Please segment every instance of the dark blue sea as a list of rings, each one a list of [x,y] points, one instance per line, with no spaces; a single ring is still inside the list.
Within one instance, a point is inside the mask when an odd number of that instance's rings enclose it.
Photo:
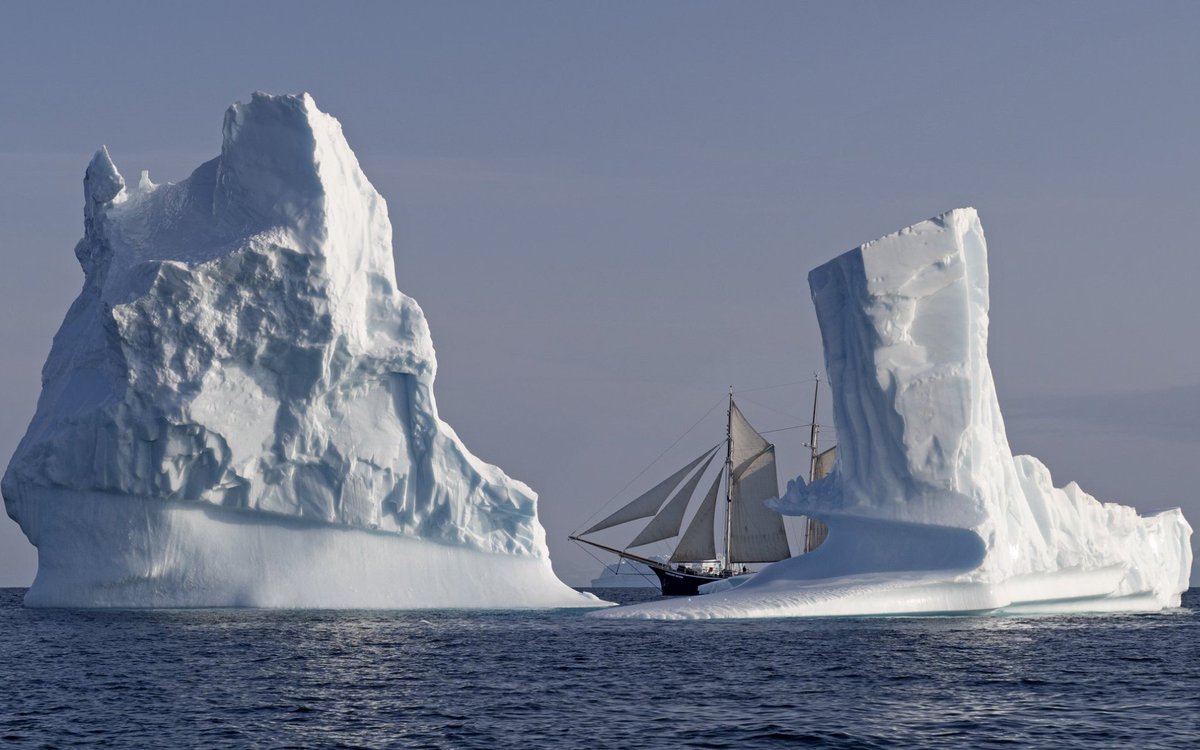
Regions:
[[[854,618],[683,623],[593,620],[576,611],[518,612],[336,612],[233,610],[129,611],[32,610],[21,607],[22,589],[2,589],[0,601],[0,742],[14,746],[219,747],[641,748],[910,747],[1200,748],[1200,626],[1198,589],[1185,594],[1185,610],[1149,615],[1069,617]],[[646,599],[646,591],[600,590],[608,598]]]

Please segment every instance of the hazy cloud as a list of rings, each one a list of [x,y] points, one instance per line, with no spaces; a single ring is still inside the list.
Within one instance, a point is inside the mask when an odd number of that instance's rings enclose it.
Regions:
[[[1096,428],[1128,435],[1174,442],[1200,443],[1200,383],[1153,390],[1136,390],[1081,396],[1040,396],[1015,399],[1004,404],[1005,419],[1010,422],[1056,422],[1080,428]]]

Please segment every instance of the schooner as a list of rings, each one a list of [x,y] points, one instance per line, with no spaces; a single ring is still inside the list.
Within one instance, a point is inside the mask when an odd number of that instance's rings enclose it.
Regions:
[[[765,506],[765,501],[779,496],[774,446],[752,427],[735,403],[731,387],[728,400],[726,440],[710,448],[664,480],[581,533],[570,535],[571,539],[646,565],[657,575],[664,595],[697,595],[702,584],[749,573],[748,564],[775,562],[792,556],[781,514]],[[645,518],[652,519],[623,550],[585,538],[593,533]],[[810,481],[825,475],[832,466],[836,448],[817,452],[814,397],[814,416],[809,445],[811,449]],[[676,537],[680,537],[667,563],[627,551],[628,549]],[[710,482],[687,528],[679,535],[686,514],[709,468],[721,456],[723,464]],[[803,552],[811,551],[824,540],[826,529],[822,523],[808,518]],[[718,555],[716,523],[718,504],[723,509],[723,547]]]

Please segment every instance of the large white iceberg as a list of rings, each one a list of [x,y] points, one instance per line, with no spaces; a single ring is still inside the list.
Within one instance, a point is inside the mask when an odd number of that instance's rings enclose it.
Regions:
[[[959,209],[859,247],[811,271],[809,282],[821,330],[839,440],[837,470],[810,486],[798,478],[774,505],[784,513],[817,517],[829,525],[829,539],[814,552],[771,565],[741,587],[723,593],[599,612],[596,616],[689,618],[996,612],[1139,611],[1178,606],[1191,571],[1190,527],[1178,508],[1143,517],[1130,507],[1097,501],[1073,483],[1056,489],[1046,467],[1033,457],[1011,454],[987,356],[988,302],[987,244],[975,209]]]
[[[318,110],[310,96],[255,96],[226,112],[221,153],[178,184],[154,185],[144,173],[137,187],[128,187],[103,148],[92,160],[85,175],[85,236],[74,249],[85,273],[84,286],[54,339],[35,416],[4,475],[2,489],[8,512],[38,549],[39,567],[26,604],[60,606],[497,607],[596,605],[554,577],[532,490],[472,455],[439,417],[432,389],[437,362],[421,307],[396,288],[387,205],[365,176],[334,118]]]

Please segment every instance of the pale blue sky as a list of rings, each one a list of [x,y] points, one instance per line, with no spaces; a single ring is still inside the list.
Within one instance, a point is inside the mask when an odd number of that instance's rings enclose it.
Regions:
[[[440,360],[438,403],[470,448],[538,489],[557,570],[571,583],[585,581],[600,567],[564,538],[734,385],[743,388],[800,380],[820,365],[819,341],[805,278],[809,268],[852,246],[956,206],[979,207],[992,251],[992,364],[1014,449],[1042,457],[1060,483],[1073,479],[1099,497],[1150,509],[1182,504],[1194,524],[1200,516],[1193,475],[1200,433],[1200,351],[1195,330],[1200,103],[1200,7],[1193,3],[429,3],[209,3],[194,9],[151,3],[6,5],[0,13],[0,461],[7,460],[32,414],[40,368],[52,336],[82,279],[71,249],[82,232],[81,174],[94,148],[105,142],[128,179],[147,168],[156,181],[176,181],[218,151],[223,108],[254,90],[312,93],[321,107],[339,118],[369,177],[388,200],[395,225],[399,284],[427,310]],[[762,429],[785,426],[809,407],[805,387],[760,391],[745,412]],[[35,558],[14,524],[0,523],[0,585],[27,585]],[[800,473],[802,458],[789,433],[779,433],[783,475]]]

